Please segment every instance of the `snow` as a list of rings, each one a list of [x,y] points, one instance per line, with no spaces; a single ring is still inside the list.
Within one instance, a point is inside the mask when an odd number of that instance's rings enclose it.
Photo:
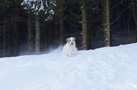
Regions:
[[[62,47],[59,48],[47,54],[37,55],[27,55],[15,57],[10,57],[0,58],[0,90],[137,90],[137,53],[136,55],[137,49],[137,43],[133,43],[135,44],[122,45],[115,47],[106,47],[93,50],[82,50],[78,51],[78,55],[74,57],[70,57],[62,56]]]
[[[36,12],[34,13],[38,12],[37,13],[41,11],[42,9],[44,12],[44,8],[43,1],[41,0],[25,0],[21,3],[22,7],[23,5],[27,5],[28,6],[23,9],[29,9],[30,8]],[[35,3],[34,4],[34,2],[35,2]],[[40,4],[40,5],[39,6],[39,4]],[[45,3],[45,5],[46,5],[46,4]]]
[[[56,7],[56,1],[52,0],[53,1],[49,1],[49,5],[48,6],[48,1],[45,1],[45,3],[41,0],[22,0],[24,1],[20,4],[25,7],[24,8],[26,11],[27,9],[30,14],[30,11],[37,15],[38,15],[40,11],[44,11],[46,13],[44,14],[49,14],[49,15],[45,20],[45,21],[50,20],[52,20],[52,16],[53,16],[55,12],[54,12],[53,8]]]

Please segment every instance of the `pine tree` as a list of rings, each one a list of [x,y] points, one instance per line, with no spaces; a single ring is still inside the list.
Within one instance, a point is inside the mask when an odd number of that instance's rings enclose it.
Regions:
[[[110,19],[109,6],[109,0],[104,0],[104,6],[103,4],[104,8],[104,12],[103,10],[104,14],[104,24],[103,22],[104,28],[104,45],[106,46],[110,46]]]
[[[82,49],[86,50],[87,48],[88,50],[87,45],[87,21],[86,8],[86,0],[82,0]]]
[[[4,20],[5,18],[4,23],[3,27],[4,25],[3,33],[3,54],[5,57],[6,53],[6,48],[7,50],[6,45],[7,44],[6,41],[7,37],[6,39],[7,26],[6,15],[7,17],[6,12],[7,14],[6,10],[7,11],[5,7],[5,9],[4,12],[5,10],[4,15]]]
[[[35,19],[36,29],[35,44],[35,50],[38,55],[40,52],[40,46],[41,48],[40,43],[40,15],[44,15],[47,16],[44,21],[47,21],[52,20],[54,14],[53,7],[56,6],[55,3],[55,1],[53,0],[52,1],[48,0],[39,0],[33,1],[30,0],[22,2],[21,6],[22,4],[28,12],[29,13],[31,13],[35,15]],[[27,25],[29,26],[28,29],[28,33],[30,33],[31,28],[30,27],[32,26]],[[28,42],[29,40],[30,42],[31,37],[29,34]],[[28,43],[30,44],[33,42]],[[28,24],[30,24],[29,22]],[[40,14],[41,13],[43,14]]]
[[[59,18],[59,24],[60,28],[59,26],[60,30],[60,41],[62,45],[64,41],[64,0],[58,0],[57,3],[59,11],[58,13],[60,14],[58,14]]]
[[[18,54],[19,44],[19,35],[18,22],[17,16],[15,15],[14,19],[13,23],[14,21],[14,55],[17,55]]]
[[[29,52],[32,52],[33,48],[33,44],[32,33],[32,20],[31,16],[32,18],[31,13],[28,13],[28,48]]]
[[[35,19],[36,27],[36,36],[35,40],[36,38],[35,43],[36,41],[35,47],[36,53],[39,54],[40,52],[40,29],[39,16],[37,14]]]

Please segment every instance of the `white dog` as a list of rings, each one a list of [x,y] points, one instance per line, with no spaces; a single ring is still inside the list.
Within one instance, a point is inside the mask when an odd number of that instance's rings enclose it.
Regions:
[[[77,50],[75,40],[76,40],[75,37],[71,37],[66,39],[67,43],[64,45],[63,50],[63,55],[68,56],[75,56],[77,54]]]

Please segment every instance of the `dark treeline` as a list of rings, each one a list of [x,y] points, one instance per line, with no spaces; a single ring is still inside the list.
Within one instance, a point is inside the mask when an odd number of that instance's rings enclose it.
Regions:
[[[38,54],[43,52],[49,48],[55,48],[60,45],[64,44],[67,37],[72,36],[76,37],[76,41],[78,49],[85,49],[83,50],[92,49],[108,46],[115,46],[123,44],[133,43],[137,41],[137,0],[37,0],[37,2],[31,2],[32,6],[30,6],[27,4],[20,4],[25,0],[0,0],[0,57],[7,56],[15,56],[19,55],[24,52],[27,54]],[[40,8],[42,1],[43,3],[44,10],[34,10],[36,8]],[[31,8],[35,4],[35,8]]]

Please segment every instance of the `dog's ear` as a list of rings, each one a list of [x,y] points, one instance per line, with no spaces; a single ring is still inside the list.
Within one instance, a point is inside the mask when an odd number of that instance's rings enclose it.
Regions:
[[[73,40],[76,41],[76,39],[77,38],[73,37]]]
[[[67,37],[66,42],[69,42],[71,40],[68,38]]]

